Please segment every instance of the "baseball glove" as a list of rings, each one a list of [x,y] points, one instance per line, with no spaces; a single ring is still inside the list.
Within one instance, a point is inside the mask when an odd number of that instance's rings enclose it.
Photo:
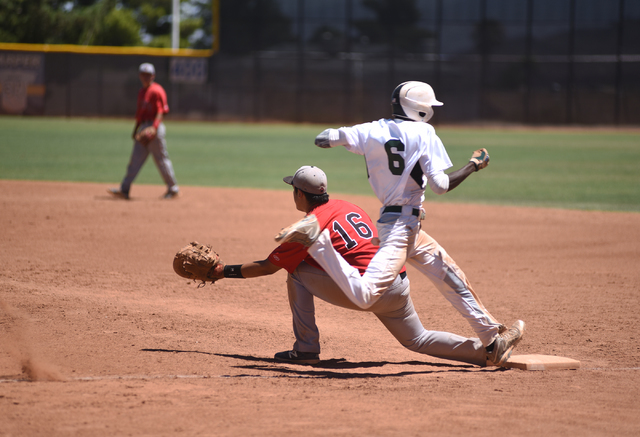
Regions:
[[[157,134],[156,128],[152,126],[149,126],[143,129],[139,129],[135,136],[136,141],[140,142],[141,144],[145,146],[155,138]]]
[[[178,251],[174,257],[173,266],[174,270],[179,276],[197,281],[202,281],[200,286],[204,286],[208,282],[214,283],[219,279],[224,278],[224,271],[225,263],[221,260],[219,255],[213,250],[211,245],[203,245],[196,242],[191,242]]]
[[[474,151],[470,161],[474,164],[476,171],[483,169],[489,165],[490,158],[488,153],[486,149],[484,148]]]

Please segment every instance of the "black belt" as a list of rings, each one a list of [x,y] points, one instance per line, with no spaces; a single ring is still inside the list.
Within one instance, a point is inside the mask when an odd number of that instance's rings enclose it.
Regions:
[[[407,276],[406,270],[405,272],[401,272],[399,275],[401,278],[402,279],[404,280]]]
[[[391,212],[396,213],[401,213],[402,211],[402,206],[388,206],[383,209],[383,213]],[[411,214],[417,217],[420,217],[420,211],[421,210],[413,208]]]

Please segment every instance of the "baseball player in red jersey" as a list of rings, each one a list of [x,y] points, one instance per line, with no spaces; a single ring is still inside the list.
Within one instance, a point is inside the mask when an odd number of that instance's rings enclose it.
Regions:
[[[272,274],[284,268],[288,272],[287,285],[295,339],[293,349],[275,354],[275,360],[303,364],[315,364],[319,362],[320,347],[318,330],[315,320],[314,296],[334,305],[349,309],[372,312],[404,347],[416,352],[440,358],[482,366],[491,365],[481,340],[477,338],[466,338],[452,333],[426,330],[421,323],[410,297],[409,281],[403,268],[382,297],[365,310],[354,304],[324,270],[309,256],[308,248],[292,240],[278,246],[265,260],[235,265],[225,265],[223,278],[250,278]],[[327,234],[331,245],[357,272],[363,273],[378,249],[370,242],[377,234],[370,217],[359,207],[349,202],[329,199],[326,176],[321,169],[311,166],[302,166],[294,175],[284,178],[285,182],[293,186],[293,198],[297,209],[307,215],[312,214]]]
[[[309,252],[357,306],[367,308],[379,300],[407,261],[428,277],[447,299],[470,324],[487,349],[488,360],[499,366],[503,365],[524,335],[525,323],[518,319],[508,330],[487,311],[462,271],[440,245],[421,229],[420,221],[425,214],[422,204],[427,184],[436,194],[443,194],[455,188],[474,172],[486,167],[490,161],[486,149],[477,150],[465,167],[447,174],[443,172],[452,166],[445,148],[428,121],[433,114],[433,106],[441,106],[431,86],[425,83],[412,81],[400,84],[392,94],[392,118],[336,129],[327,129],[316,137],[315,144],[323,148],[343,146],[353,153],[364,155],[371,186],[383,205],[377,225],[380,243],[380,249],[363,275],[353,269],[329,243],[328,238],[311,216],[292,225],[276,237],[276,241],[281,242],[297,239],[309,247]]]
[[[142,63],[139,68],[139,76],[142,86],[138,94],[137,101],[136,122],[132,136],[135,141],[126,174],[122,181],[119,189],[108,189],[109,193],[116,197],[129,199],[131,185],[145,162],[149,154],[151,153],[162,178],[167,186],[167,191],[162,198],[169,199],[176,197],[179,193],[179,188],[176,181],[172,163],[168,154],[165,136],[166,130],[163,120],[164,114],[169,112],[166,93],[162,86],[155,82],[155,67],[149,63]]]

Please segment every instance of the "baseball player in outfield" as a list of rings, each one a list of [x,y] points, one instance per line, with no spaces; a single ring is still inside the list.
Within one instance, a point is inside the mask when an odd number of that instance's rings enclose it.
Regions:
[[[432,87],[425,83],[412,81],[400,84],[392,93],[392,118],[336,129],[327,129],[316,136],[315,145],[324,148],[343,146],[351,152],[365,156],[370,184],[383,205],[377,225],[380,247],[363,274],[351,265],[332,247],[329,233],[312,214],[283,230],[276,238],[277,242],[297,241],[308,247],[309,253],[341,288],[354,304],[363,309],[369,308],[383,297],[407,261],[430,279],[444,296],[469,323],[489,353],[488,359],[496,365],[503,365],[524,334],[526,324],[518,319],[508,330],[493,317],[483,305],[463,272],[441,246],[421,229],[420,221],[426,213],[422,207],[426,185],[436,194],[443,194],[455,188],[474,172],[488,166],[489,156],[485,149],[477,150],[465,167],[447,174],[443,172],[453,166],[441,141],[428,121],[433,114],[433,106],[443,105],[435,97]]]
[[[353,310],[364,310],[351,301],[334,281],[309,255],[307,247],[291,240],[280,245],[264,260],[235,265],[226,265],[217,278],[251,278],[273,274],[283,268],[288,272],[287,285],[290,305],[292,313],[295,342],[292,350],[275,354],[276,360],[301,364],[315,364],[319,362],[320,347],[318,330],[315,320],[314,296],[334,305]],[[329,243],[358,274],[364,272],[377,251],[371,240],[376,237],[376,230],[369,216],[360,207],[345,201],[328,199],[326,174],[320,169],[312,166],[303,166],[292,176],[285,177],[283,181],[293,186],[293,200],[298,210],[315,216],[320,227],[325,230]],[[405,270],[402,266],[399,274],[387,288],[386,292],[364,311],[372,312],[402,345],[410,350],[435,357],[482,366],[498,366],[506,361],[507,348],[503,348],[501,353],[488,354],[481,340],[477,338],[466,338],[452,333],[426,330],[421,323],[411,300],[409,282]]]
[[[178,196],[179,191],[172,164],[168,154],[165,136],[166,130],[163,120],[164,114],[169,112],[166,93],[162,86],[155,82],[155,67],[149,63],[142,63],[139,68],[139,78],[142,84],[137,100],[136,122],[132,136],[135,141],[126,174],[122,181],[119,189],[112,188],[107,191],[115,197],[129,199],[131,185],[141,169],[150,153],[151,153],[162,178],[167,186],[167,191],[162,198],[169,199]],[[151,127],[149,137],[142,141],[138,134],[145,129]]]

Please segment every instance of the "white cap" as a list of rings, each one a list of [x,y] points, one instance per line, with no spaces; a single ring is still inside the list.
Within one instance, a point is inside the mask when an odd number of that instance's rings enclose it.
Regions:
[[[140,65],[139,70],[140,73],[146,73],[150,74],[155,75],[155,69],[153,64],[149,63],[144,63]]]
[[[288,176],[282,179],[284,182],[297,188],[305,192],[316,195],[321,195],[327,193],[327,178],[325,173],[320,168],[313,166],[304,166],[299,168],[293,176]]]

